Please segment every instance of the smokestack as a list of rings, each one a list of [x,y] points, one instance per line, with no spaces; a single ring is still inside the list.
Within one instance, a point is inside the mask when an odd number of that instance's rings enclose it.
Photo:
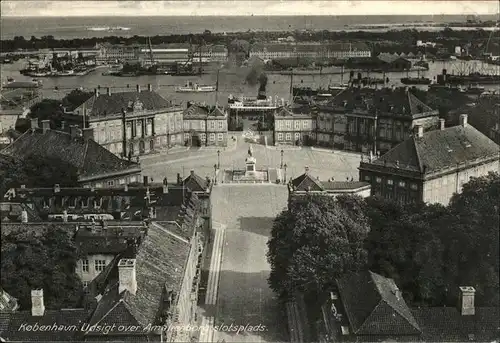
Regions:
[[[44,134],[50,130],[50,120],[43,120],[41,121],[42,127],[42,129]]]
[[[31,121],[31,128],[34,129],[38,129],[38,118],[32,118]]]
[[[148,91],[151,92],[152,92],[153,88],[152,90],[152,85],[150,84],[148,84]]]
[[[177,172],[177,184],[180,185],[182,184],[182,179],[179,172],[178,174]]]
[[[94,96],[97,98],[99,95],[99,89],[95,88],[97,89],[94,89]]]
[[[136,89],[139,94],[141,92],[141,88],[140,85],[136,85]]]
[[[163,180],[163,194],[168,194],[169,190],[168,189],[168,181],[166,177]]]
[[[148,185],[148,176],[143,176],[143,184],[146,188]]]
[[[464,127],[464,128],[467,127],[468,123],[467,124],[468,115],[466,114],[461,114],[460,117],[460,125]]]
[[[121,259],[118,264],[119,280],[119,291],[120,295],[125,290],[129,292],[133,295],[135,295],[137,291],[136,270],[136,259]]]
[[[440,130],[444,130],[445,128],[445,119],[441,118],[440,121]]]
[[[459,310],[462,316],[470,315],[474,315],[475,313],[475,306],[474,301],[475,295],[475,291],[474,287],[468,286],[460,286],[459,289],[460,292],[459,297]]]
[[[32,309],[31,310],[32,316],[43,316],[45,311],[44,300],[43,293],[43,289],[39,289],[41,290],[31,290]]]
[[[21,222],[24,223],[28,223],[28,214],[26,210],[22,210],[21,213]]]
[[[110,96],[111,96],[111,92],[110,87],[107,87],[107,95]]]

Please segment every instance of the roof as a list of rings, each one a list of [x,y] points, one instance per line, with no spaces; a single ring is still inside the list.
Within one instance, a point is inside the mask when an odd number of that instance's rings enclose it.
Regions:
[[[387,53],[382,53],[377,56],[377,58],[380,60],[386,63],[392,63],[396,61],[397,60],[403,60],[407,62],[409,62],[409,61],[401,56],[397,56]]]
[[[283,107],[282,107],[277,111],[274,113],[275,118],[284,117],[288,117],[307,118],[311,118],[311,114],[309,113],[299,113],[290,111],[290,109]],[[307,109],[310,107],[302,107],[298,109],[293,109],[297,111],[301,109]]]
[[[30,129],[11,144],[0,152],[1,154],[18,157],[22,159],[31,155],[35,155],[48,158],[58,159],[75,167],[78,171],[81,178],[90,177],[113,172],[136,173],[140,170],[140,166],[136,163],[121,159],[91,139],[85,139],[82,137],[72,137],[69,133],[53,130],[48,130],[45,134],[39,129]]]
[[[6,312],[13,311],[18,308],[17,299],[13,297],[9,294],[2,288],[0,286],[0,312]],[[2,330],[0,326],[0,328],[0,333]]]
[[[131,242],[138,242],[144,233],[144,226],[142,222],[138,223],[134,226],[127,226],[119,225],[122,223],[106,223],[105,229],[99,226],[98,230],[92,230],[91,225],[84,228],[80,227],[75,235],[75,244],[79,252],[84,255],[99,254],[108,254],[115,255],[123,252],[128,249]]]
[[[182,239],[156,223],[152,223],[148,230],[147,234],[140,246],[136,258],[136,271],[137,291],[135,295],[125,291],[118,295],[118,280],[109,280],[109,286],[106,292],[98,303],[95,311],[90,321],[91,325],[98,323],[115,323],[123,325],[140,325],[144,327],[150,324],[157,323],[157,316],[162,305],[165,290],[170,290],[179,295],[186,263],[189,255],[190,247],[189,241]]]
[[[353,181],[330,181],[322,182],[317,178],[313,177],[307,172],[292,180],[291,183],[294,188],[293,191],[320,191],[351,190],[355,190],[364,187],[368,187],[371,185],[367,182]]]
[[[86,114],[91,117],[104,116],[114,114],[120,114],[123,109],[127,110],[131,104],[135,105],[136,104],[141,103],[144,110],[155,111],[168,109],[173,107],[172,103],[165,99],[156,92],[154,91],[150,91],[146,89],[139,92],[133,91],[114,93],[112,92],[109,96],[104,90],[97,96],[93,96],[84,103],[77,107],[76,111],[83,113],[83,109],[85,106]]]
[[[194,192],[205,192],[209,186],[209,181],[199,176],[193,171],[191,171],[190,175],[186,178],[183,181],[182,185],[188,189]]]
[[[319,180],[314,178],[310,176],[307,172],[292,180],[292,182],[291,182],[293,186],[295,191],[323,191],[324,189],[323,185],[319,182]]]
[[[378,159],[374,160],[370,164],[374,165],[392,167],[397,167],[405,170],[416,171],[426,174],[432,173],[449,168],[456,168],[458,164],[467,163],[494,158],[499,158],[499,146],[489,138],[470,125],[465,126],[460,125],[439,130],[424,132],[423,137],[419,137],[413,136],[398,145]]]
[[[349,88],[336,95],[327,105],[330,108],[341,108],[345,111],[353,111],[359,109],[372,114],[377,114],[380,116],[405,116],[409,118],[414,118],[429,115],[437,115],[438,112],[434,110],[420,100],[406,88],[384,88],[380,89],[360,88]]]
[[[422,340],[429,342],[464,342],[469,341],[488,342],[492,342],[500,337],[500,327],[498,323],[499,311],[499,307],[475,307],[475,315],[461,315],[457,308],[451,307],[428,307],[424,308],[415,308],[411,310],[423,333]]]
[[[64,341],[75,341],[79,339],[81,333],[80,329],[87,319],[90,314],[88,310],[82,309],[63,309],[59,310],[45,310],[44,316],[35,317],[31,315],[31,310],[27,311],[15,312],[10,315],[10,321],[7,329],[1,335],[10,341],[21,341],[26,342],[31,341],[35,342]],[[48,330],[27,330],[20,329],[29,325],[35,325],[51,327],[57,322],[57,326],[63,328],[68,328],[74,325],[77,326],[75,330],[62,329]]]
[[[393,280],[369,271],[364,271],[357,273],[353,273],[337,280],[340,296],[353,331],[356,335],[416,335],[420,334],[421,330]]]
[[[194,103],[184,110],[183,115],[185,119],[204,119],[208,117],[225,117],[226,115],[223,110],[222,110],[217,106],[207,106],[202,104],[198,104]]]

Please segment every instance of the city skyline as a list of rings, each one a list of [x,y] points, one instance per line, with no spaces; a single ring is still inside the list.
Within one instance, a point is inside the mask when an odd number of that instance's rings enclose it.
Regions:
[[[21,1],[3,0],[0,5],[3,17],[31,17],[120,16],[214,16],[219,15],[230,16],[253,15],[257,16],[264,15],[284,15],[301,16],[324,15],[408,15],[408,1],[337,1],[226,1]],[[499,13],[499,5],[497,1],[411,1],[411,15],[493,15]]]

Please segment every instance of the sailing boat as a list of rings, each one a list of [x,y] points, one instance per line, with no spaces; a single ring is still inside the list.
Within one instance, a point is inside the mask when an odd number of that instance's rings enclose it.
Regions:
[[[344,73],[344,65],[342,65],[341,70],[341,80],[340,84],[334,85],[329,85],[328,89],[331,90],[344,90],[348,88],[349,86],[349,85],[344,83],[343,81]]]

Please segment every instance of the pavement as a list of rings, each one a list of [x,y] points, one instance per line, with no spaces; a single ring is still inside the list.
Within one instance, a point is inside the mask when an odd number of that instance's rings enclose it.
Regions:
[[[357,168],[360,162],[360,154],[336,151],[319,151],[307,147],[297,150],[283,150],[283,159],[281,159],[281,148],[271,147],[246,142],[240,134],[230,133],[229,137],[236,135],[237,141],[225,149],[218,149],[220,153],[213,149],[197,149],[193,148],[175,153],[162,153],[146,156],[140,160],[144,175],[151,177],[155,180],[161,180],[165,177],[176,181],[177,173],[186,178],[192,169],[201,177],[214,177],[214,165],[220,163],[220,170],[244,169],[249,146],[251,145],[257,162],[257,169],[268,168],[279,168],[282,162],[287,165],[286,172],[287,179],[303,174],[306,166],[309,168],[311,174],[318,177],[322,180],[327,180],[333,177],[337,182],[352,178],[357,180],[359,174]]]

